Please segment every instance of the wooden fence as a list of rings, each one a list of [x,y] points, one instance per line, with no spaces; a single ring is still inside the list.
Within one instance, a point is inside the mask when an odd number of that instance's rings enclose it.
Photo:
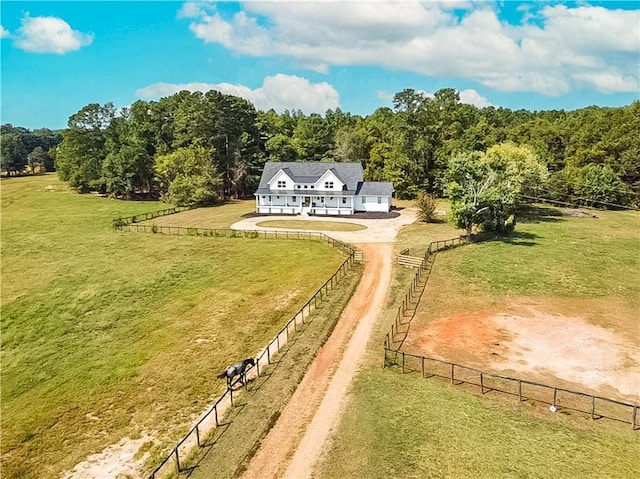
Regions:
[[[152,219],[159,217],[178,213],[184,211],[190,210],[196,208],[193,206],[186,206],[184,207],[175,207],[159,210],[153,212],[143,213],[136,215],[131,216],[118,218],[113,221],[114,228],[119,229],[118,227],[121,226],[140,222]]]
[[[421,261],[420,265],[416,267],[417,271],[407,293],[398,308],[396,316],[390,330],[385,337],[384,347],[393,349],[393,346],[397,345],[396,349],[400,349],[406,338],[408,333],[410,323],[415,316],[417,307],[420,301],[426,286],[426,283],[430,274],[434,258],[437,252],[474,242],[480,241],[492,236],[488,235],[475,235],[470,237],[462,236],[450,239],[431,242],[428,247]],[[403,250],[400,254],[408,252],[408,250]]]
[[[424,378],[436,377],[445,379],[456,385],[469,385],[479,387],[482,394],[495,392],[517,397],[519,402],[539,403],[551,406],[554,411],[561,410],[578,412],[588,414],[593,420],[604,418],[628,424],[635,430],[640,428],[638,422],[638,405],[586,393],[491,373],[455,363],[427,357],[415,355],[384,347],[384,366],[398,366],[403,374],[419,374]]]
[[[399,253],[397,259],[399,265],[411,268],[419,268],[423,265],[425,261],[423,257],[417,257],[409,255],[409,249],[405,249]]]

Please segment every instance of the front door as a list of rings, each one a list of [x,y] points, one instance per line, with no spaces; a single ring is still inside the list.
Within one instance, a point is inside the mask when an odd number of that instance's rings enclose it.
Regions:
[[[309,207],[310,205],[310,197],[304,197],[303,204],[304,207]]]

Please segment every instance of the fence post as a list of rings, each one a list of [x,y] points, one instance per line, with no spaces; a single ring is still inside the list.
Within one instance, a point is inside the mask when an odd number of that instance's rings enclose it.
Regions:
[[[426,357],[422,356],[421,361],[421,368],[422,378],[426,377],[425,376],[425,358]]]
[[[229,387],[230,397],[231,402],[231,406],[233,406],[233,387]]]
[[[177,472],[180,473],[181,471],[180,463],[179,458],[178,448],[177,446],[174,450],[175,453],[176,463]]]
[[[554,409],[556,407],[557,395],[557,388],[554,387],[553,404]]]
[[[402,355],[402,374],[406,373],[405,372],[405,353],[403,350]]]
[[[481,372],[480,375],[480,381],[481,389],[481,393],[484,394],[483,376],[483,372]]]
[[[633,406],[632,421],[632,429],[635,430],[636,428],[637,410],[637,406],[635,405]]]
[[[592,395],[592,401],[591,418],[593,420],[595,420],[595,396]]]
[[[522,381],[520,380],[518,380],[518,389],[519,401],[521,404],[522,400]]]
[[[387,347],[388,343],[386,344],[384,348],[384,356],[383,363],[382,367],[384,368],[386,367],[387,357]]]
[[[214,416],[216,428],[219,427],[219,423],[218,414],[217,406],[218,405],[214,406]]]
[[[197,441],[197,445],[200,447],[202,447],[200,442],[199,425],[200,424],[196,424],[195,428]]]
[[[270,355],[270,345],[272,344],[269,344],[267,348],[267,354],[268,364],[271,364]]]
[[[454,370],[455,364],[453,363],[451,363],[451,384],[454,384]]]

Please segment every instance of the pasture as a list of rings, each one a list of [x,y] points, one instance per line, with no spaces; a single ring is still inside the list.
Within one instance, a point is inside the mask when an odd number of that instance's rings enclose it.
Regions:
[[[535,208],[518,222],[516,234],[508,239],[471,245],[439,253],[403,350],[416,354],[432,355],[463,364],[491,359],[493,370],[523,377],[530,373],[547,384],[569,385],[588,392],[590,387],[607,396],[632,400],[637,395],[640,297],[640,215],[636,212],[596,212],[597,218],[565,217],[553,208]],[[584,415],[557,413],[492,394],[480,397],[480,392],[432,379],[423,379],[380,368],[383,339],[413,276],[412,270],[397,267],[387,307],[368,349],[369,366],[357,377],[340,425],[315,472],[319,478],[454,477],[636,477],[640,472],[640,436],[628,426],[609,421],[593,421]],[[543,369],[517,370],[512,367],[519,361],[541,360],[544,356],[539,348],[534,358],[525,356],[527,344],[515,342],[541,326],[569,344],[576,320],[616,338],[625,348],[615,351],[601,337],[580,336],[573,348],[548,349],[546,355],[569,363],[577,356],[591,355],[590,367],[599,369],[612,358],[623,361],[605,371],[613,376],[621,372],[621,381],[590,383],[554,374],[547,363]],[[414,224],[401,231],[395,252],[410,248],[412,254],[425,250],[429,242],[459,234],[445,224]],[[523,327],[519,335],[494,338],[491,323],[486,320],[487,312],[511,313]],[[501,358],[510,350],[518,353],[505,370]],[[542,343],[554,348],[558,342]]]
[[[597,212],[597,218],[559,216],[561,210],[546,207],[531,209],[512,237],[472,245],[438,254],[426,291],[403,347],[405,351],[523,378],[633,402],[640,403],[640,283],[637,278],[640,271],[640,215],[636,212]]]
[[[52,174],[29,178],[13,178],[2,181],[2,336],[1,340],[2,476],[8,478],[57,477],[87,456],[125,438],[146,440],[141,449],[155,456],[169,447],[191,427],[193,420],[223,391],[225,381],[214,378],[230,363],[258,352],[343,261],[341,253],[327,245],[310,241],[184,237],[116,232],[111,228],[112,219],[164,208],[156,202],[125,202],[73,193]],[[240,218],[238,204],[207,209],[212,221],[224,227]]]

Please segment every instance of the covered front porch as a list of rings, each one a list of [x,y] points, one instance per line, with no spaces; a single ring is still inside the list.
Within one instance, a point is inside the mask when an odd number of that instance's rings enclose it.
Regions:
[[[315,192],[312,194],[256,194],[256,210],[258,213],[271,214],[290,214],[313,215],[352,215],[354,212],[354,196],[336,195],[334,191],[326,195]]]

